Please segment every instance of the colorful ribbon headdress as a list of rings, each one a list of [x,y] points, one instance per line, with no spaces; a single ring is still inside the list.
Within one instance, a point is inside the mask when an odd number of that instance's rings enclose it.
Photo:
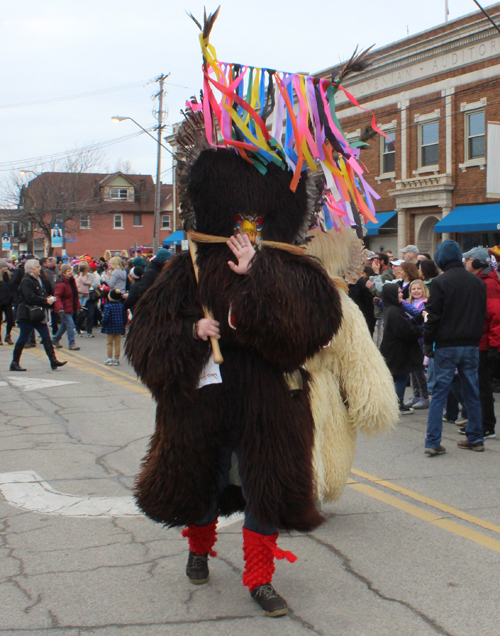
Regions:
[[[186,107],[203,114],[207,141],[212,146],[232,148],[265,175],[268,163],[273,162],[284,169],[288,167],[294,173],[290,188],[295,191],[303,170],[322,171],[325,181],[321,211],[318,216],[318,223],[324,230],[337,229],[351,225],[361,230],[358,210],[366,221],[376,222],[373,198],[378,199],[378,195],[364,179],[364,171],[358,160],[362,142],[349,143],[343,132],[335,112],[335,94],[341,90],[352,104],[366,111],[340,83],[348,75],[366,68],[365,56],[371,49],[358,53],[357,49],[335,80],[297,73],[282,72],[270,69],[218,61],[215,49],[209,42],[210,33],[219,12],[220,6],[214,13],[204,17],[204,27],[190,14],[200,30],[204,80],[202,103],[188,102]],[[372,113],[371,129],[376,133],[386,136],[377,126]]]

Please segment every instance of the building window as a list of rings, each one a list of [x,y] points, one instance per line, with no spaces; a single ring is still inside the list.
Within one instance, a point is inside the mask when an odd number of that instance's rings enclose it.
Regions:
[[[388,132],[386,130],[385,133],[389,139],[382,137],[381,140],[382,147],[381,170],[382,174],[395,172],[395,143],[396,135],[395,131]]]
[[[110,188],[110,197],[111,199],[126,200],[128,199],[128,189],[126,188]]]
[[[123,229],[123,215],[121,214],[115,214],[114,217],[114,221],[113,225],[114,229]]]
[[[424,124],[421,124],[419,128],[420,142],[420,167],[435,166],[439,164],[439,122],[436,121]]]
[[[142,226],[142,214],[134,214],[133,221],[133,226]]]
[[[171,218],[169,214],[163,214],[161,217],[161,228],[164,229],[171,229]]]
[[[466,151],[467,153],[466,160],[471,160],[485,157],[485,115],[484,111],[474,111],[476,112],[466,113]]]
[[[90,229],[90,216],[89,214],[81,213],[80,216],[80,229]]]

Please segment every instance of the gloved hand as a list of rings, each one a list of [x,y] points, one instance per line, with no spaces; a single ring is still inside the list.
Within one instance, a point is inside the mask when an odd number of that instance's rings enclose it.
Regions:
[[[489,362],[497,364],[500,360],[500,354],[498,350],[494,347],[489,347],[487,354],[487,358]]]
[[[433,345],[431,344],[424,344],[423,349],[423,354],[429,358],[433,358],[434,356],[434,352]]]

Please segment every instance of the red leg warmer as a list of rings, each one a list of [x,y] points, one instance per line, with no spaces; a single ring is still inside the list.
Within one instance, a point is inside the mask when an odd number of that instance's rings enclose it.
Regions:
[[[200,526],[190,525],[180,533],[184,538],[188,538],[190,550],[197,555],[202,555],[208,553],[213,557],[217,556],[216,552],[211,549],[217,540],[216,533],[217,519],[210,524],[205,526]]]
[[[245,565],[245,569],[243,575],[243,584],[252,591],[258,586],[271,583],[275,569],[274,558],[281,559],[285,558],[292,563],[296,561],[297,557],[291,552],[282,550],[276,545],[278,534],[270,535],[262,535],[251,531],[243,527],[243,546]]]

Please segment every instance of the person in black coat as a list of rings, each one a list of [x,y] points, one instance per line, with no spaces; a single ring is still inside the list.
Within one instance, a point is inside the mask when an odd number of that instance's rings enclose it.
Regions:
[[[124,306],[125,309],[130,309],[131,311],[140,298],[140,284],[144,274],[144,270],[142,266],[134,266],[129,273],[128,279],[131,283],[128,293],[123,295],[125,299]]]
[[[20,334],[14,348],[13,359],[10,367],[10,371],[27,371],[20,364],[20,359],[26,343],[32,334],[34,329],[39,333],[46,353],[50,361],[52,370],[56,370],[57,368],[66,364],[57,360],[47,326],[47,311],[55,301],[54,297],[48,295],[40,277],[40,265],[37,259],[29,259],[25,265],[25,274],[19,287],[20,302],[17,308],[17,321],[19,325]],[[34,316],[34,312],[41,314]]]
[[[12,345],[11,331],[14,325],[12,304],[13,296],[11,281],[11,275],[7,261],[0,260],[0,329],[1,329],[2,316],[5,316],[6,324],[5,343]],[[0,345],[3,344],[0,331]]]
[[[383,319],[384,323],[384,332],[380,350],[394,379],[396,390],[400,404],[401,413],[411,413],[413,409],[404,407],[404,394],[410,373],[423,365],[423,354],[418,341],[423,332],[422,327],[408,317],[401,304],[403,293],[401,288],[397,283],[383,285],[382,298],[384,305]]]
[[[131,309],[151,286],[153,285],[165,264],[171,257],[171,252],[164,248],[160,248],[155,257],[151,260],[139,282],[134,284],[135,289],[132,295],[132,301],[130,301],[130,296],[126,299],[129,303],[126,307]],[[133,302],[132,306],[129,304]]]
[[[370,276],[374,276],[375,274],[374,270],[369,266],[365,266],[363,274],[354,285],[349,285],[349,296],[358,306],[365,318],[371,336],[373,336],[376,322],[372,293],[366,285],[367,282]]]

